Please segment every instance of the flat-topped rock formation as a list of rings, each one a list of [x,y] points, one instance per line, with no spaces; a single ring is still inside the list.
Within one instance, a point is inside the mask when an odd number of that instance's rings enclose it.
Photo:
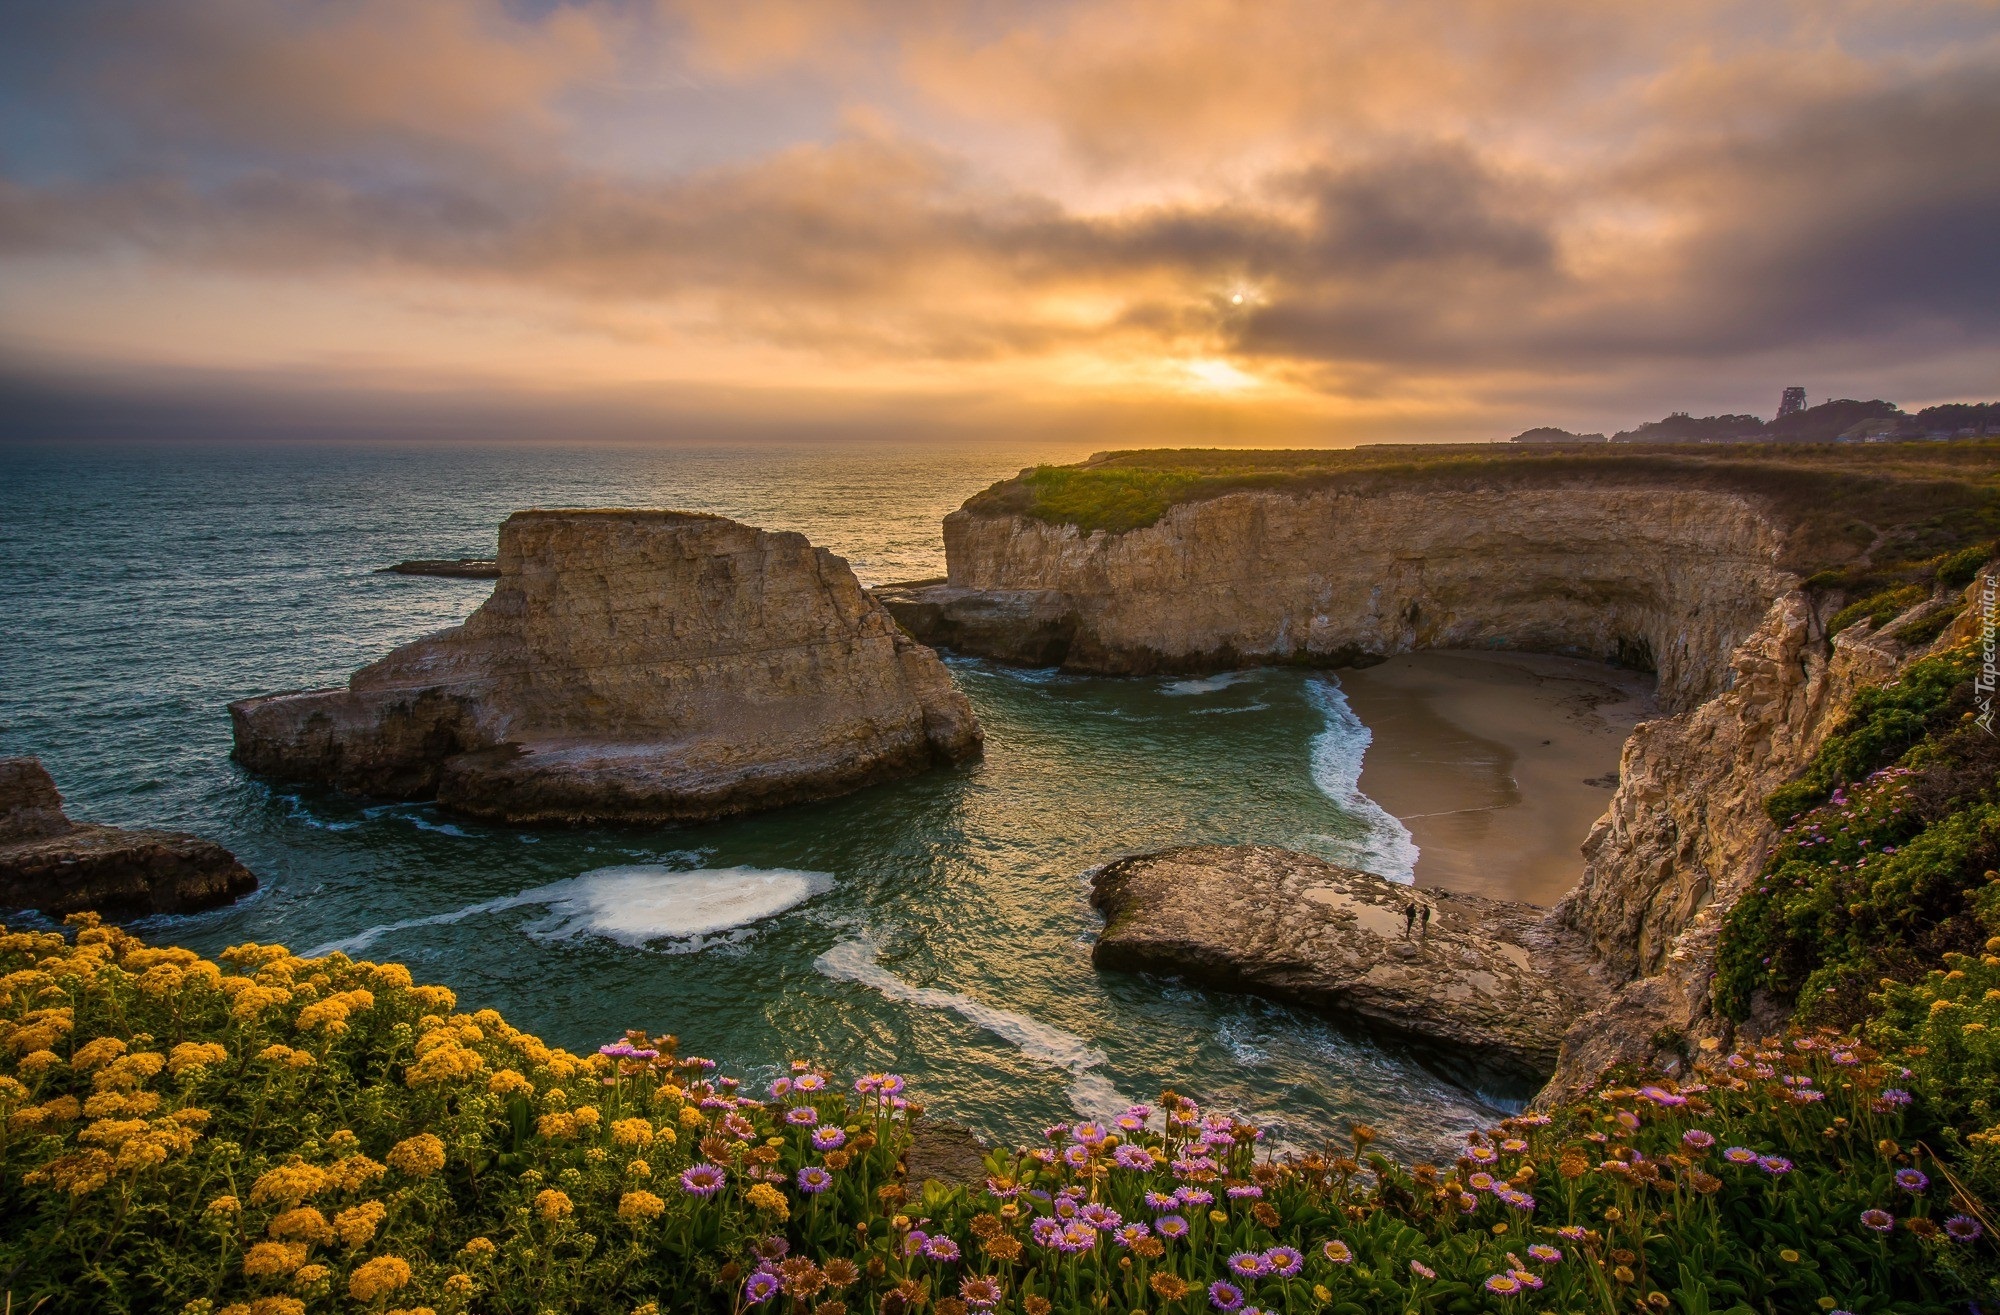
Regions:
[[[184,833],[71,822],[52,778],[36,758],[0,758],[0,907],[32,908],[52,917],[88,910],[118,916],[189,912],[227,903],[257,888],[256,878],[221,845]]]
[[[1093,877],[1093,902],[1107,920],[1092,957],[1098,968],[1178,975],[1204,985],[1250,992],[1319,1009],[1356,1026],[1409,1039],[1480,1070],[1518,1080],[1541,1081],[1555,1070],[1566,1027],[1606,997],[1580,948],[1557,937],[1542,908],[1431,888],[1415,888],[1332,864],[1313,856],[1265,846],[1198,846],[1130,857],[1109,863]],[[1406,908],[1430,909],[1429,924],[1409,925]]]
[[[857,581],[846,562],[793,533],[767,532],[719,517],[659,510],[539,510],[516,513],[500,528],[498,585],[464,624],[399,648],[337,688],[272,694],[231,704],[237,759],[252,771],[285,780],[326,782],[363,795],[425,799],[470,817],[524,823],[696,821],[828,796],[977,755],[982,737],[974,714],[931,649],[912,641]]]
[[[499,579],[501,572],[497,559],[483,558],[454,558],[450,559],[410,559],[382,568],[379,573],[389,573],[463,579]]]

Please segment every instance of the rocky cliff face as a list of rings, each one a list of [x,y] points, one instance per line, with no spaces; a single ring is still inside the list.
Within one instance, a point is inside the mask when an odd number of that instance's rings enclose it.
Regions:
[[[910,640],[858,583],[846,563],[795,534],[766,532],[717,517],[661,511],[518,512],[501,528],[496,591],[464,624],[403,647],[356,673],[346,688],[274,694],[231,705],[238,759],[253,771],[288,780],[320,780],[363,794],[428,799],[464,814],[513,822],[692,821],[830,795],[977,754],[981,735],[974,715],[931,650]]]
[[[69,820],[54,782],[36,758],[0,759],[0,906],[36,909],[52,918],[90,909],[113,917],[188,912],[228,902],[255,889],[258,881],[222,846],[186,833],[124,829]]]
[[[1490,489],[1413,485],[1371,491],[1247,492],[1176,506],[1154,525],[1112,536],[1010,515],[955,512],[945,520],[949,583],[898,603],[898,614],[921,635],[1006,658],[1003,639],[988,639],[979,607],[1007,622],[1015,612],[1031,612],[1043,637],[1068,635],[1057,656],[1067,668],[1109,673],[1204,670],[1271,661],[1339,662],[1427,647],[1511,647],[1654,665],[1663,707],[1688,709],[1724,686],[1730,656],[1794,579],[1777,565],[1783,535],[1752,499],[1735,493],[1640,482],[1570,481]],[[937,622],[918,616],[909,603],[935,602]]]

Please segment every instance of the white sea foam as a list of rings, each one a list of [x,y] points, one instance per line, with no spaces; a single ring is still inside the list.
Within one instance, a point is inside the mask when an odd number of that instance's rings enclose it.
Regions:
[[[864,937],[840,942],[815,959],[815,968],[829,978],[862,984],[893,1000],[925,1008],[951,1012],[1007,1041],[1030,1058],[1069,1071],[1072,1079],[1069,1090],[1071,1102],[1079,1114],[1098,1119],[1113,1119],[1133,1103],[1095,1069],[1106,1062],[1106,1055],[1083,1038],[1024,1015],[995,1007],[967,995],[910,984],[877,963],[875,945]]]
[[[1332,836],[1322,837],[1346,852],[1342,856],[1347,865],[1405,883],[1412,883],[1419,850],[1407,827],[1359,789],[1359,779],[1365,754],[1373,734],[1358,718],[1338,684],[1329,679],[1315,679],[1307,683],[1308,697],[1326,718],[1326,729],[1311,740],[1311,771],[1316,786],[1343,809],[1361,820],[1367,829],[1360,839]]]
[[[545,907],[547,916],[522,927],[523,933],[543,939],[566,939],[588,933],[635,947],[666,939],[680,942],[683,949],[704,949],[717,934],[742,929],[784,911],[833,887],[833,878],[825,873],[743,867],[681,871],[653,864],[600,868],[575,877],[444,913],[375,926],[308,952],[317,955],[338,951],[355,955],[384,935],[420,927],[450,925],[471,917],[526,907]]]
[[[1248,678],[1250,673],[1241,671],[1230,671],[1203,678],[1184,679],[1167,683],[1160,692],[1169,696],[1184,697],[1218,692]]]

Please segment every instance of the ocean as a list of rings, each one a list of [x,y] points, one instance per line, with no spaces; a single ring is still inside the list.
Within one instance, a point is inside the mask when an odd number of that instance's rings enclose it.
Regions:
[[[948,659],[987,732],[984,761],[812,805],[698,827],[529,830],[468,824],[424,804],[390,803],[259,781],[231,762],[227,702],[250,694],[335,683],[395,646],[463,619],[491,584],[379,574],[402,558],[491,554],[500,520],[526,506],[656,506],[721,513],[765,528],[801,531],[875,584],[943,573],[939,519],[974,492],[1039,460],[1077,460],[1079,449],[1027,443],[939,451],[912,444],[627,448],[338,445],[0,446],[0,753],[42,757],[78,819],[191,830],[228,846],[261,878],[259,893],[227,909],[134,924],[146,937],[211,952],[246,940],[392,960],[558,1045],[584,1050],[641,1026],[755,1080],[798,1058],[906,1074],[926,1109],[998,1143],[1033,1142],[1046,1124],[1175,1090],[1267,1125],[1273,1143],[1304,1147],[1342,1136],[1349,1118],[1374,1123],[1391,1149],[1424,1156],[1499,1112],[1413,1057],[1302,1011],[1158,978],[1095,973],[1087,872],[1120,854],[1191,842],[1264,842],[1405,875],[1416,857],[1407,832],[1356,787],[1368,736],[1330,675],[1285,668],[1196,679],[1098,678]]]

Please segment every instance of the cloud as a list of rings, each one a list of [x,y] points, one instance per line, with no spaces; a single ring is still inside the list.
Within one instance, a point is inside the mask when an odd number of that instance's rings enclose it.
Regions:
[[[1980,4],[1610,6],[1578,0],[1360,0],[1352,5],[1167,0],[924,6],[772,0],[502,4],[494,0],[168,0],[144,6],[96,2],[29,24],[27,103],[78,108],[74,131],[0,129],[0,336],[32,346],[66,285],[115,305],[122,293],[95,271],[137,262],[195,281],[268,283],[345,308],[372,298],[395,318],[399,350],[461,365],[470,304],[549,357],[651,380],[670,364],[895,391],[956,374],[960,385],[1165,395],[1207,376],[1249,380],[1243,404],[1359,412],[1447,410],[1483,426],[1543,389],[1551,420],[1627,424],[1616,398],[1650,399],[1696,377],[1769,392],[1761,371],[1822,357],[1856,363],[1855,390],[1887,392],[1892,377],[1977,393],[2000,383],[1971,363],[1999,343],[2000,23]],[[192,340],[226,368],[241,296],[184,299]],[[70,313],[68,349],[89,353],[90,326]]]

